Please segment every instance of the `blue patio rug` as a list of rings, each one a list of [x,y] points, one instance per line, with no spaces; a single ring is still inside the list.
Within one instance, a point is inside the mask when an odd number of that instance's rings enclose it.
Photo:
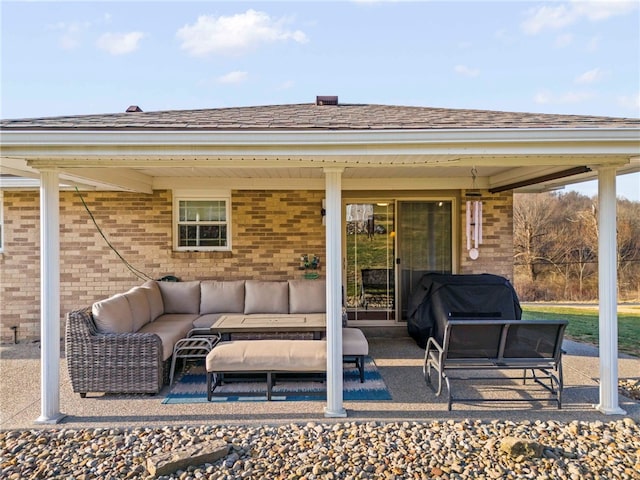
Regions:
[[[365,365],[365,382],[360,384],[359,373],[353,364],[345,364],[343,382],[343,400],[348,401],[360,400],[367,401],[392,400],[391,395],[372,358],[366,356]],[[174,386],[161,403],[165,404],[207,403],[206,386],[206,372],[203,364],[195,364],[188,367],[187,371],[175,381]],[[272,401],[313,401],[326,400],[326,382],[278,379],[273,389]],[[265,381],[234,382],[216,387],[216,392],[224,393],[225,390],[232,392],[246,392],[246,395],[213,396],[211,403],[222,402],[245,402],[266,401],[266,378]],[[292,391],[301,393],[278,395],[278,391]],[[304,392],[323,392],[305,396]]]

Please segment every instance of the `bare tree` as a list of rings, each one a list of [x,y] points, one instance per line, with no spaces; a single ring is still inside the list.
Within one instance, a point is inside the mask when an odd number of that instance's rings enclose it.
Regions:
[[[514,247],[515,285],[521,297],[528,300],[595,299],[598,295],[597,275],[598,235],[597,199],[572,192],[560,195],[552,193],[536,194],[520,194],[514,196]],[[617,225],[619,288],[620,298],[640,298],[640,203],[619,198]]]

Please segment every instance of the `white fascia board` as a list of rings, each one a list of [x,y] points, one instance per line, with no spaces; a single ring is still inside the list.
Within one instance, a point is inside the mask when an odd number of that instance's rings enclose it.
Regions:
[[[17,158],[0,157],[0,174],[7,174],[30,178],[39,178],[40,174],[38,171],[28,166],[26,160]]]
[[[160,177],[155,179],[153,189],[158,190],[171,189],[175,191],[179,189],[183,192],[192,192],[202,190],[209,192],[220,189],[237,190],[312,190],[321,191],[325,189],[324,179],[313,179],[309,178],[297,179],[292,183],[292,179],[254,178],[221,178],[209,177],[205,178],[181,177],[176,178]],[[370,178],[342,178],[342,189],[347,190],[455,190],[467,188],[471,188],[470,179],[466,177],[439,177],[436,182],[432,179],[411,177],[413,178],[386,178],[383,183]],[[488,188],[488,182],[480,177],[476,182],[476,188]]]
[[[261,156],[313,155],[402,154],[464,154],[468,155],[513,154],[597,154],[606,153],[636,155],[640,154],[640,129],[635,128],[603,129],[486,129],[323,131],[308,132],[288,131],[283,132],[261,131],[48,131],[4,131],[2,135],[2,147],[4,154],[21,157],[36,158],[140,157],[224,155]]]
[[[511,184],[527,180],[532,178],[539,177],[558,172],[566,168],[566,166],[537,166],[523,167],[519,167],[491,176],[489,180],[490,187],[498,187],[502,185]]]
[[[0,177],[0,190],[9,190],[7,189],[20,190],[35,189],[39,188],[40,184],[39,179],[32,178],[18,177]]]
[[[153,179],[137,171],[127,169],[89,168],[80,168],[61,171],[61,177],[70,179],[77,183],[94,186],[101,189],[127,191],[151,194]]]

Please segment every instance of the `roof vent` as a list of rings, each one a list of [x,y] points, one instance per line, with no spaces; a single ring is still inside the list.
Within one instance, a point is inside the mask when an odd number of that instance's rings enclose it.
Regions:
[[[338,105],[338,96],[317,96],[316,99],[316,104],[317,106],[330,105]]]
[[[143,111],[139,106],[135,105],[131,105],[126,109],[126,113],[143,112]]]

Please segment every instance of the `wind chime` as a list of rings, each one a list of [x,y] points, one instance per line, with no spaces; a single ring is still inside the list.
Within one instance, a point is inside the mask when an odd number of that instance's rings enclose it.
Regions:
[[[476,179],[477,171],[474,166],[471,171],[472,179],[472,189],[466,192],[467,201],[466,202],[466,231],[467,249],[470,259],[475,260],[479,257],[479,245],[483,243],[482,232],[482,201],[478,200],[481,196],[480,191],[476,189]],[[470,200],[473,198],[477,200]]]

